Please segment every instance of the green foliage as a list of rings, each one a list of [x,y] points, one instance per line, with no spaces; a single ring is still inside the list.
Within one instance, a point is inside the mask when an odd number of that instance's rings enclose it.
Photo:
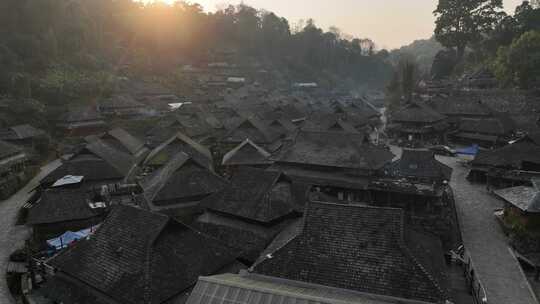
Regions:
[[[393,76],[387,88],[389,104],[389,111],[396,109],[400,106],[402,100],[409,103],[412,99],[413,93],[417,87],[417,85],[420,75],[418,65],[413,56],[405,55],[400,58],[398,65],[395,67]]]
[[[480,39],[482,34],[490,31],[498,21],[503,17],[502,8],[502,0],[440,0],[434,13],[437,17],[436,23],[435,34],[436,39],[444,46],[448,48],[456,48],[459,61],[463,58],[467,46],[473,42]]]
[[[446,78],[451,76],[457,63],[457,55],[455,50],[451,49],[446,49],[438,52],[433,61],[431,69],[431,75],[433,79],[441,79]]]
[[[517,39],[508,47],[501,47],[498,52],[497,58],[494,65],[497,77],[503,81],[506,85],[516,84],[525,89],[532,87],[540,82],[540,31],[530,31],[525,33]]]

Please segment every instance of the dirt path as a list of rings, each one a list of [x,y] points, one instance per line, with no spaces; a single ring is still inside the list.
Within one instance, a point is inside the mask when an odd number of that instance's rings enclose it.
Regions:
[[[0,283],[0,304],[15,303],[9,292],[5,278],[5,271],[9,260],[9,256],[14,250],[23,246],[25,240],[28,236],[30,232],[29,228],[25,226],[15,226],[17,214],[20,208],[24,205],[31,195],[30,191],[36,187],[41,179],[55,169],[60,165],[60,161],[56,160],[41,168],[39,174],[31,180],[28,184],[7,200],[0,201],[0,266],[1,276]]]

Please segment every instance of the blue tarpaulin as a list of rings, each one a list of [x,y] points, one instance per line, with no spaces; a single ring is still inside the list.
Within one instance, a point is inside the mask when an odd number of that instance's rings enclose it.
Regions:
[[[51,247],[57,250],[68,247],[72,242],[85,238],[95,231],[96,227],[91,227],[93,228],[84,229],[76,232],[68,231],[58,237],[48,240],[47,239],[47,244]]]
[[[475,156],[479,151],[479,145],[476,144],[472,145],[472,146],[456,150],[456,153],[464,155],[471,155]]]

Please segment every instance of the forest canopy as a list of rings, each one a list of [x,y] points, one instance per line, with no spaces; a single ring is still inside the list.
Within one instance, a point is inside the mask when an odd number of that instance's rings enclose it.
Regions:
[[[152,75],[167,72],[181,64],[210,60],[209,54],[211,50],[233,50],[247,62],[254,60],[278,68],[284,68],[304,77],[304,81],[316,79],[322,73],[332,75],[337,80],[344,79],[357,83],[384,84],[392,74],[392,68],[386,59],[388,52],[376,52],[374,43],[368,39],[355,39],[343,34],[336,28],[324,32],[312,19],[292,28],[289,21],[270,12],[255,9],[246,5],[229,6],[214,13],[205,13],[200,5],[181,1],[170,4],[159,2],[144,3],[130,0],[80,0],[76,1],[58,0],[2,0],[0,7],[0,94],[57,96],[59,92],[68,92],[67,97],[107,91],[108,82],[127,64],[139,74]]]

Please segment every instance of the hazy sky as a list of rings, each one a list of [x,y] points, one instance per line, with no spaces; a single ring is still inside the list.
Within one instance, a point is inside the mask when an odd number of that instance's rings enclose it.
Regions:
[[[395,48],[421,38],[428,38],[432,35],[434,26],[434,18],[432,13],[436,6],[438,0],[302,0],[244,0],[245,3],[259,9],[264,8],[288,19],[292,24],[302,19],[314,18],[317,25],[326,29],[330,26],[336,26],[346,33],[362,38],[368,37],[374,40],[380,48]],[[201,3],[207,10],[213,11],[217,6],[226,3],[236,4],[240,2],[236,0],[191,0],[191,2]],[[523,0],[504,0],[506,10],[512,12],[516,6]]]

